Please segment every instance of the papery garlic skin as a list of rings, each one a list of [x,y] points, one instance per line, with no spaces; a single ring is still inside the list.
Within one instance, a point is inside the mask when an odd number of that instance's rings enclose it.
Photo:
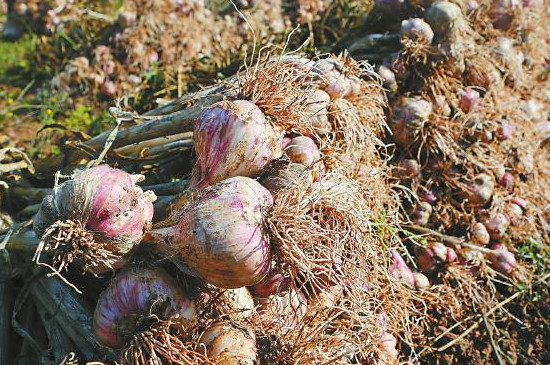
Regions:
[[[484,173],[482,173],[474,177],[473,181],[467,183],[464,188],[459,193],[459,198],[466,200],[467,206],[472,207],[479,207],[484,205],[489,202],[492,198],[494,193],[495,186],[495,182],[493,177]]]
[[[242,100],[218,102],[201,113],[196,120],[194,130],[194,143],[197,159],[193,180],[198,188],[213,184],[229,177],[238,176],[254,176],[273,160],[281,157],[283,133],[267,121],[262,111],[252,102]]]
[[[431,27],[436,35],[442,36],[452,31],[456,27],[461,25],[464,21],[461,9],[458,5],[444,0],[435,1],[426,11],[425,16],[426,21]]]
[[[424,274],[419,272],[415,272],[413,275],[414,279],[414,284],[415,288],[420,290],[424,289],[428,289],[431,285],[429,280]]]
[[[169,276],[163,269],[142,269],[134,268],[117,275],[111,285],[101,294],[94,312],[93,325],[94,334],[99,342],[104,345],[116,349],[121,348],[128,344],[132,337],[143,330],[141,321],[154,316],[161,320],[167,320],[177,315],[184,325],[193,326],[197,320],[197,314],[194,302],[185,295],[176,281]]]
[[[235,289],[227,289],[222,292],[221,298],[220,298],[227,307],[227,313],[230,318],[234,320],[238,320],[249,317],[254,314],[254,301],[252,295],[246,287]]]
[[[221,288],[237,288],[254,285],[266,276],[270,268],[270,250],[269,239],[263,228],[263,216],[274,202],[270,192],[254,180],[244,177],[234,177],[225,180],[208,189],[203,196],[189,203],[180,213],[181,218],[175,226],[151,231],[158,245],[158,249],[172,261],[191,274]]]
[[[155,194],[149,191],[145,192],[135,184],[145,178],[141,175],[131,175],[121,170],[112,168],[105,164],[82,171],[77,171],[72,179],[61,184],[53,189],[51,193],[45,197],[38,212],[34,217],[33,228],[38,237],[42,237],[49,227],[58,222],[71,221],[79,226],[81,230],[88,233],[95,243],[103,245],[103,249],[111,253],[113,257],[109,258],[109,262],[101,262],[81,263],[94,273],[100,273],[117,267],[119,259],[134,246],[140,242],[144,234],[152,226],[153,206],[152,202],[156,200]],[[67,246],[72,243],[66,242]]]

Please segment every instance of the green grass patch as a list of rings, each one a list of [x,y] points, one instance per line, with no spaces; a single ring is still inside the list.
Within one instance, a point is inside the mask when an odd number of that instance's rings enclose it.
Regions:
[[[8,82],[14,75],[10,75],[10,71],[14,69],[25,69],[29,68],[29,55],[36,50],[37,40],[36,36],[28,34],[27,33],[16,42],[7,42],[0,39],[0,83]]]

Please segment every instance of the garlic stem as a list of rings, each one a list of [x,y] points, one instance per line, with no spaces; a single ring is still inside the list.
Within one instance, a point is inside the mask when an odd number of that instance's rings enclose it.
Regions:
[[[93,334],[92,325],[93,318],[91,310],[84,301],[82,297],[69,288],[57,277],[48,277],[44,276],[32,283],[31,293],[38,305],[44,306],[53,316],[52,318],[64,329],[66,333],[72,340],[78,349],[84,356],[84,360],[90,361],[95,359],[104,358],[113,360],[115,358],[114,354],[111,350],[100,345]]]

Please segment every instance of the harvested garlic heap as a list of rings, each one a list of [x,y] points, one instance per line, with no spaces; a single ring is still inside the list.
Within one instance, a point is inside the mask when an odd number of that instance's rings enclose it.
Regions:
[[[381,83],[370,70],[343,55],[315,61],[290,56],[253,67],[224,91],[224,100],[203,109],[194,122],[195,165],[191,189],[174,202],[174,214],[150,229],[153,195],[135,186],[137,178],[115,169],[101,166],[78,172],[73,179],[59,186],[43,203],[43,208],[35,218],[36,231],[42,238],[46,252],[52,252],[58,270],[73,260],[94,274],[121,267],[126,260],[126,251],[113,244],[122,242],[127,250],[142,240],[158,260],[147,260],[149,267],[143,267],[138,256],[118,274],[99,299],[94,316],[94,331],[99,342],[116,350],[120,363],[143,364],[151,362],[249,364],[292,360],[314,363],[335,357],[347,362],[363,362],[372,356],[394,360],[398,358],[398,329],[402,326],[407,305],[379,307],[381,297],[400,302],[401,285],[386,274],[389,258],[372,223],[383,208],[396,209],[388,191],[385,161],[376,151],[384,125]],[[87,239],[58,242],[58,232],[63,232],[70,215]],[[67,195],[62,201],[87,201],[82,213],[70,205],[50,216],[60,191]],[[392,324],[380,327],[380,313],[392,317]],[[329,320],[337,330],[322,329]],[[374,350],[364,351],[364,343],[371,343]],[[132,184],[124,185],[126,176]],[[118,177],[110,183],[110,175]]]
[[[382,61],[378,69],[389,94],[389,123],[391,130],[384,141],[393,146],[393,176],[398,184],[406,230],[420,234],[425,238],[418,240],[402,234],[403,241],[393,247],[391,274],[409,288],[428,288],[435,296],[423,291],[421,306],[433,320],[424,325],[424,332],[411,340],[420,344],[427,337],[441,335],[440,329],[452,331],[453,326],[469,316],[488,311],[511,294],[499,286],[505,281],[511,288],[529,281],[528,264],[518,259],[524,242],[545,242],[547,237],[544,227],[549,220],[543,207],[548,207],[548,195],[544,187],[548,181],[547,147],[541,147],[548,136],[545,127],[548,116],[541,112],[543,103],[541,74],[547,74],[547,61],[538,47],[535,40],[548,39],[546,27],[532,25],[538,13],[547,11],[541,2],[493,1],[380,1],[376,5],[394,29],[400,27],[400,45],[397,51]],[[449,349],[445,360],[464,355],[457,349]],[[419,361],[436,362],[441,361],[435,354]],[[443,325],[437,321],[441,318],[451,318]],[[464,342],[479,339],[468,335]],[[509,321],[498,316],[500,323]]]

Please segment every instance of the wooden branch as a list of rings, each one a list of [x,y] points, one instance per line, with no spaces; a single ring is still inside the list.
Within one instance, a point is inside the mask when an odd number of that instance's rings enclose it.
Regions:
[[[436,237],[440,239],[443,243],[451,245],[454,248],[459,248],[464,242],[464,240],[459,238],[443,234],[434,230],[418,225],[412,224],[410,225],[406,225],[405,227],[417,232],[424,234],[428,234]]]

